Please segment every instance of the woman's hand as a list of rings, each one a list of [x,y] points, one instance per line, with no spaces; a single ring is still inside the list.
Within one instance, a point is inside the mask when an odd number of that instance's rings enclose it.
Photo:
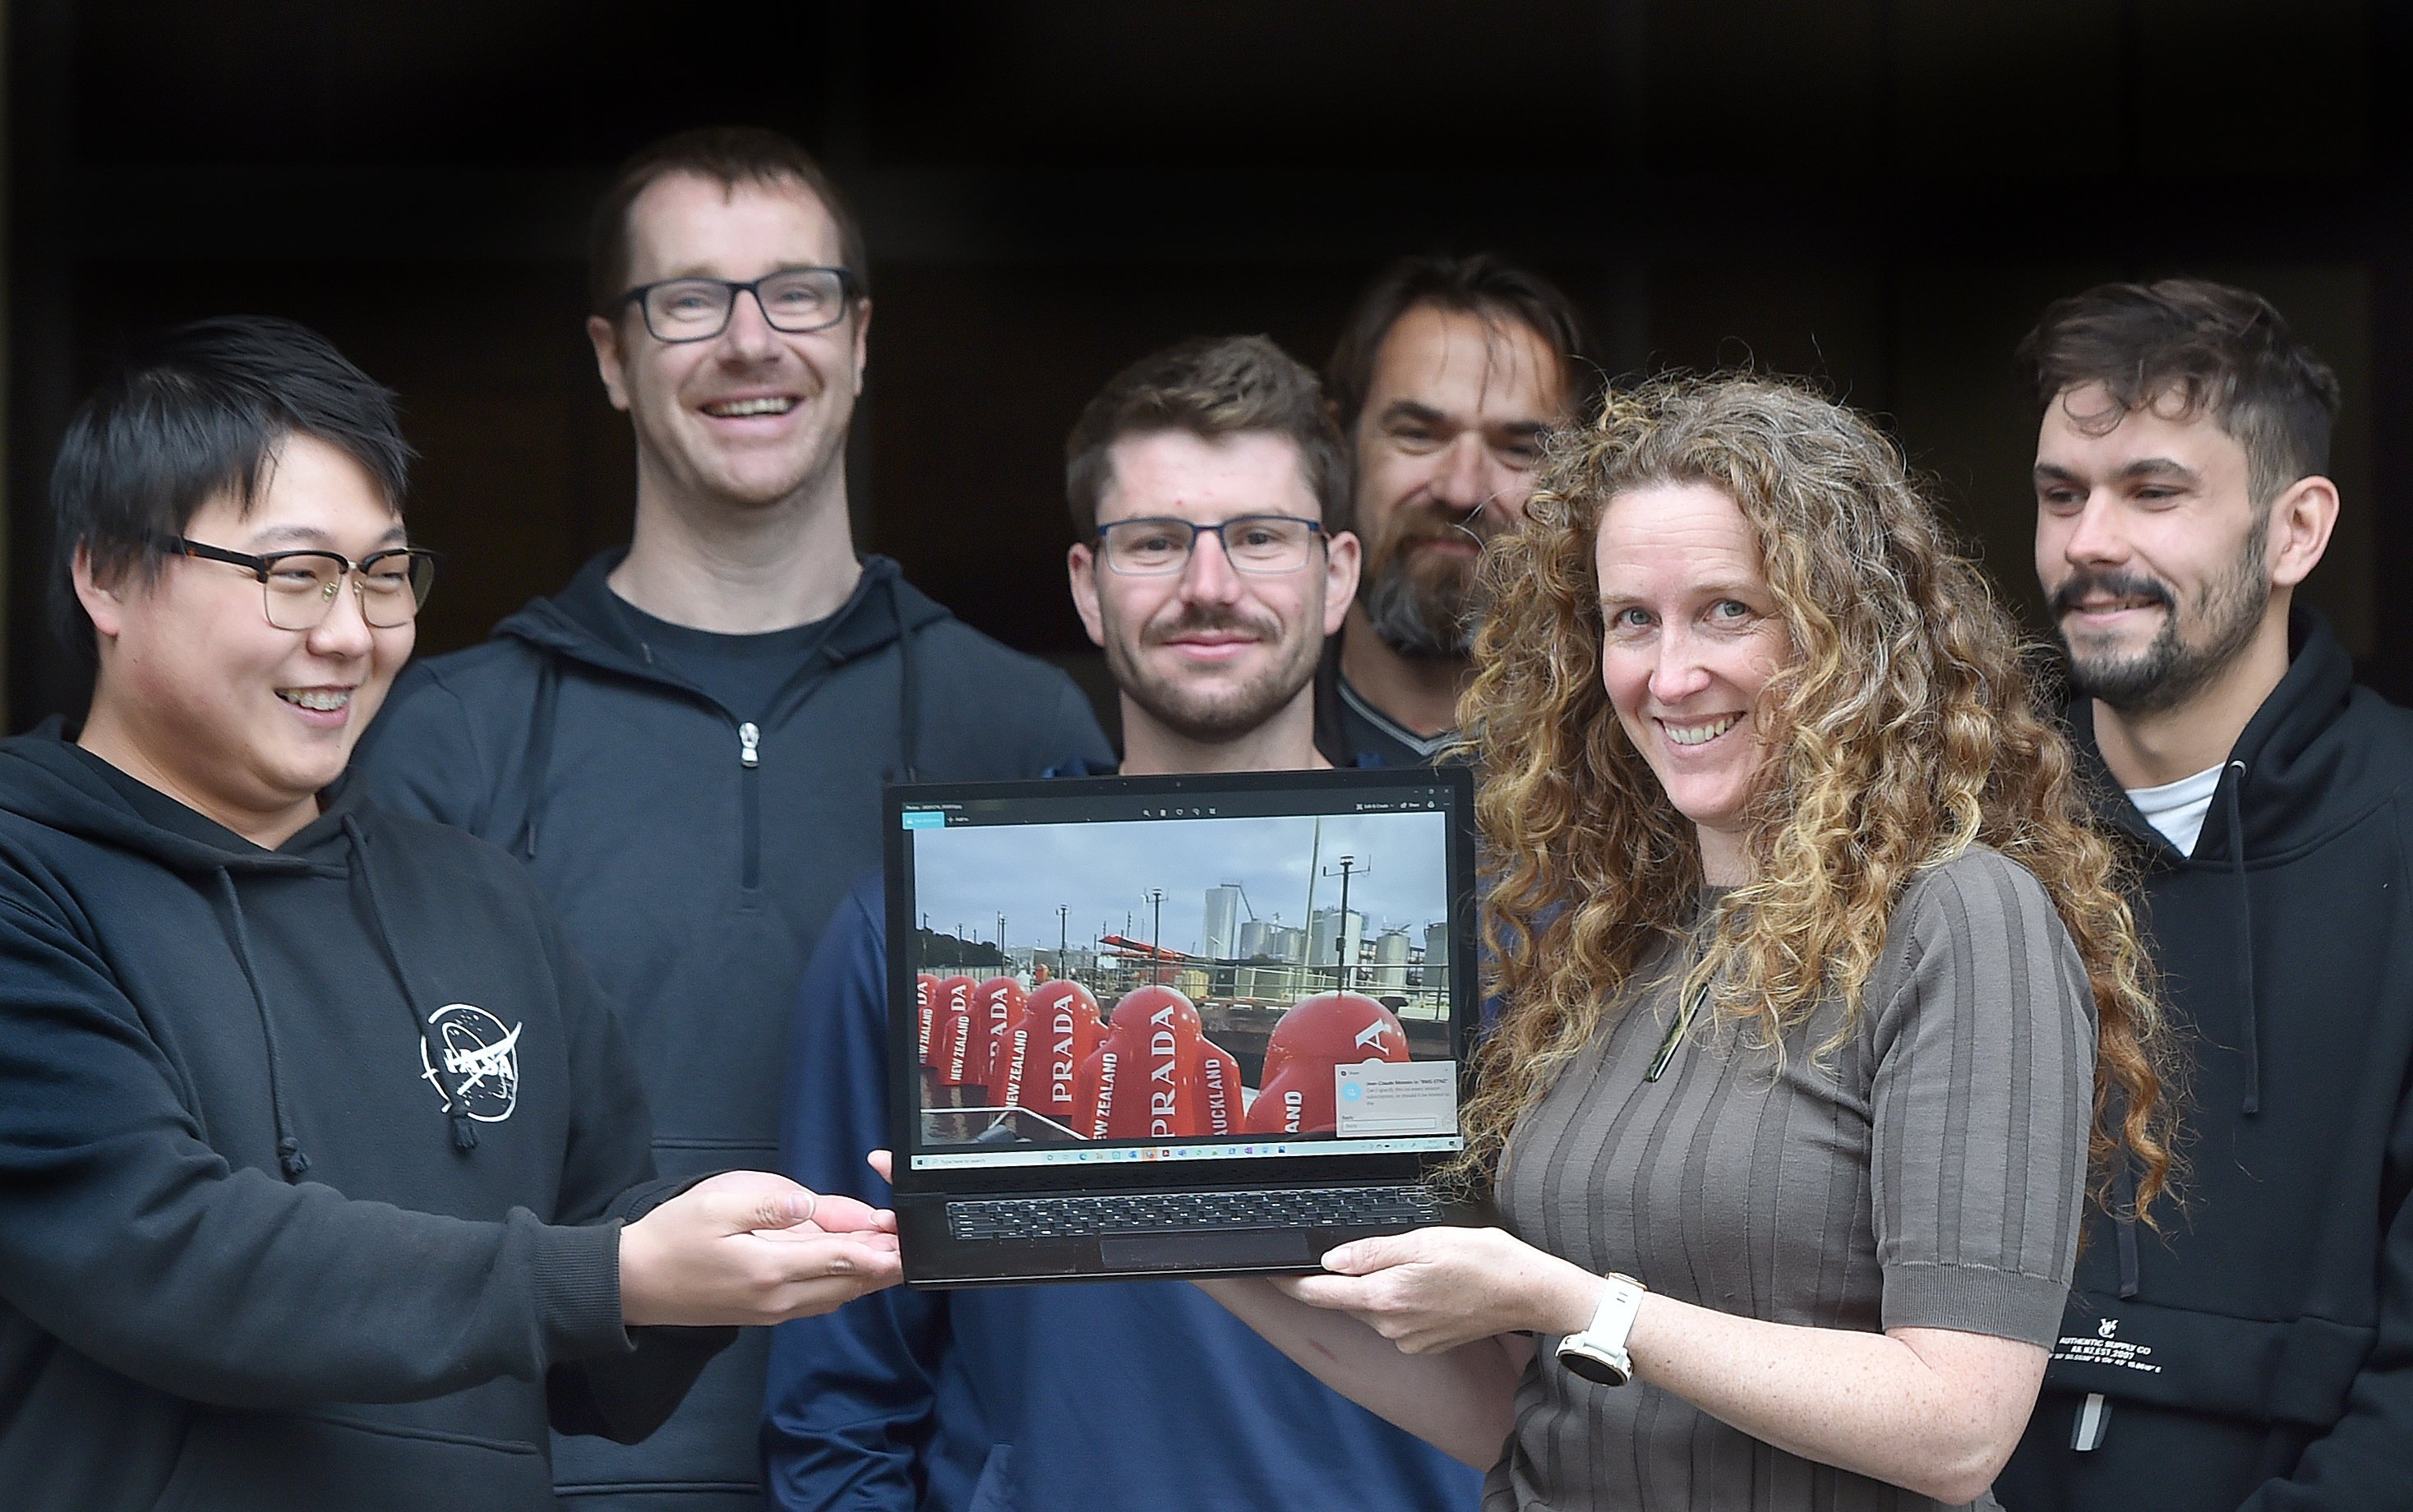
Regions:
[[[1524,1243],[1501,1230],[1439,1226],[1344,1244],[1322,1257],[1328,1274],[1285,1279],[1275,1283],[1302,1302],[1354,1314],[1405,1353],[1421,1355],[1510,1332],[1571,1333],[1590,1324],[1605,1283],[1601,1278]]]

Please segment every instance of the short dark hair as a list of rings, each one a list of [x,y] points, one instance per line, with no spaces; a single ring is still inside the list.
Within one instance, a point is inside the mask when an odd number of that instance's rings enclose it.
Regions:
[[[2341,392],[2333,371],[2295,336],[2271,303],[2252,291],[2202,280],[2175,278],[2149,284],[2109,283],[2051,304],[2017,349],[2017,359],[2031,384],[2039,420],[2058,397],[2074,388],[2101,383],[2113,402],[2101,422],[2106,431],[2130,412],[2175,399],[2180,419],[2206,414],[2246,452],[2252,500],[2264,507],[2300,478],[2325,472]]]
[[[826,209],[839,231],[842,259],[851,275],[851,293],[857,301],[869,296],[869,272],[859,221],[821,166],[801,145],[783,134],[761,127],[720,126],[684,130],[646,145],[623,163],[593,212],[589,231],[590,302],[593,314],[614,318],[629,287],[629,215],[634,201],[653,184],[674,173],[692,173],[733,190],[741,185],[792,185],[810,191]]]
[[[52,615],[64,645],[82,658],[94,651],[92,630],[73,590],[72,565],[79,547],[87,552],[96,577],[116,578],[132,570],[151,578],[167,555],[160,539],[182,534],[196,512],[214,497],[229,496],[247,511],[281,443],[299,433],[338,449],[362,465],[395,513],[403,507],[413,452],[399,433],[394,394],[366,376],[320,334],[292,320],[271,317],[224,317],[176,326],[139,343],[76,411],[61,442],[50,486],[55,524]]]
[[[1344,435],[1354,431],[1369,393],[1380,348],[1395,324],[1412,309],[1429,306],[1494,321],[1509,318],[1530,328],[1558,358],[1571,414],[1582,413],[1597,382],[1585,321],[1572,299],[1547,278],[1485,252],[1464,257],[1420,256],[1401,259],[1382,271],[1354,304],[1325,371],[1325,385]]]
[[[1140,360],[1118,373],[1084,408],[1066,444],[1068,502],[1077,539],[1087,541],[1096,534],[1099,503],[1112,480],[1109,448],[1125,436],[1180,430],[1209,440],[1256,431],[1291,439],[1327,529],[1340,529],[1353,488],[1348,454],[1313,373],[1264,335],[1191,339]]]

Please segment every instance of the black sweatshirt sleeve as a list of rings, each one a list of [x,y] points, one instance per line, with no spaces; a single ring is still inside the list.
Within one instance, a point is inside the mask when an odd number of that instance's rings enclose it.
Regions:
[[[277,1408],[315,1402],[421,1401],[503,1376],[537,1380],[552,1362],[627,1351],[619,1312],[616,1224],[555,1225],[517,1208],[503,1222],[471,1222],[347,1198],[328,1186],[232,1166],[207,1144],[179,1091],[179,1075],[102,963],[63,922],[25,898],[0,896],[0,1295],[38,1327],[113,1371],[191,1401],[238,1408]]]
[[[544,923],[570,1047],[575,1108],[563,1178],[560,1218],[566,1223],[633,1223],[692,1182],[655,1179],[650,1149],[651,1126],[633,1057],[600,987],[569,947],[548,908],[534,904]],[[648,1435],[673,1413],[704,1365],[736,1337],[733,1328],[645,1327],[627,1331],[632,1350],[558,1365],[546,1377],[549,1416],[556,1430],[634,1443]],[[615,1247],[614,1306],[618,1305]]]

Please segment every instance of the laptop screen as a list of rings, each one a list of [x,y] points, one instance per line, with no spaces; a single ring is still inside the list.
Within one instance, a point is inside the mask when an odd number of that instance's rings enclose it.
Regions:
[[[1282,1162],[1340,1155],[1443,1157],[1459,1149],[1459,1062],[1473,994],[1469,788],[1463,773],[1418,771],[1067,780],[890,790],[891,982],[897,1026],[911,1025],[907,1164],[911,1171],[969,1173],[1196,1160]]]

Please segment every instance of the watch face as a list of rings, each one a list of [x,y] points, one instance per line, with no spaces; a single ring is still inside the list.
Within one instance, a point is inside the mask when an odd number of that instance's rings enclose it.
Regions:
[[[1595,1384],[1609,1386],[1621,1386],[1631,1380],[1631,1367],[1610,1358],[1594,1347],[1569,1340],[1562,1342],[1557,1351],[1557,1359],[1569,1372]]]

